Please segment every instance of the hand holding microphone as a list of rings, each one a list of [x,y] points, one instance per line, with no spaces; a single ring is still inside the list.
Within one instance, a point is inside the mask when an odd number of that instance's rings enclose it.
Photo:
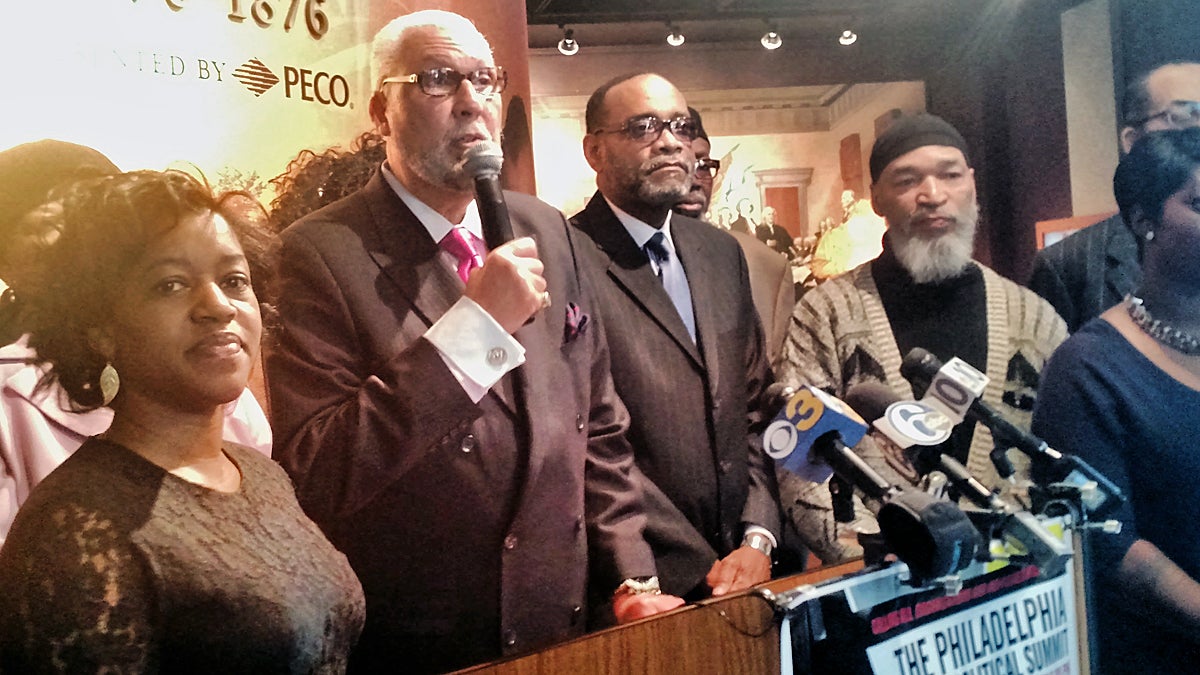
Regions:
[[[544,266],[538,255],[536,243],[532,238],[524,237],[503,244],[489,252],[485,258],[484,265],[473,272],[468,280],[464,294],[476,303],[490,315],[510,334],[532,319],[543,307],[547,284],[543,274]]]
[[[535,314],[551,306],[551,299],[543,275],[544,267],[537,255],[536,243],[530,237],[515,241],[500,179],[504,156],[498,143],[489,140],[478,142],[467,150],[464,168],[473,178],[483,237],[489,251],[482,268],[473,273],[468,281],[466,295],[476,302],[510,333],[532,320]],[[490,272],[486,271],[489,266],[494,269]]]

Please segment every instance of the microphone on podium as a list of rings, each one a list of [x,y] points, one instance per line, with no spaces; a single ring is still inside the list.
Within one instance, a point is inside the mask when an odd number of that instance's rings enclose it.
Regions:
[[[924,349],[914,348],[904,358],[899,371],[917,390],[927,386],[923,402],[937,407],[957,422],[969,418],[989,428],[997,442],[992,458],[1002,476],[1006,478],[1012,475],[1011,465],[1004,456],[1007,447],[1014,447],[1031,458],[1034,481],[1042,485],[1057,483],[1066,484],[1079,489],[1082,504],[1089,514],[1098,515],[1112,511],[1124,501],[1125,497],[1118,486],[1083,460],[1073,455],[1064,455],[1033,434],[1017,427],[980,399],[989,378],[957,357],[944,364],[935,356]]]
[[[507,208],[499,178],[503,163],[503,153],[500,145],[488,139],[477,143],[468,149],[464,166],[467,173],[473,176],[477,204],[481,220],[483,238],[490,251],[513,239],[513,234]]]
[[[878,505],[875,509],[880,532],[888,548],[920,579],[935,579],[963,569],[973,560],[981,544],[978,531],[956,505],[915,490],[904,490],[889,483],[849,447],[861,441],[867,432],[867,425],[846,403],[811,386],[803,386],[791,397],[764,433],[764,449],[779,465],[813,482],[822,482],[836,475]]]
[[[849,448],[860,441],[867,431],[866,423],[840,400],[816,388],[804,385],[788,399],[774,421],[765,430],[763,438],[764,450],[779,466],[815,483],[823,483],[836,474],[846,479],[872,499],[881,499],[892,487]]]
[[[847,392],[847,399],[854,401],[853,408],[866,419],[872,420],[872,426],[885,440],[901,449],[905,458],[915,470],[920,478],[939,470],[958,492],[981,508],[997,509],[1004,506],[992,492],[969,473],[961,462],[943,453],[943,445],[950,436],[952,421],[937,409],[923,402],[903,400],[890,388],[880,383],[871,382],[856,385]]]
[[[874,418],[873,426],[889,441],[903,448],[905,452],[922,456],[916,465],[933,466],[944,475],[959,493],[991,517],[979,520],[990,525],[1006,539],[1017,542],[1045,574],[1052,576],[1062,571],[1071,554],[1071,547],[1047,530],[1031,512],[1013,506],[976,479],[960,461],[941,453],[941,443],[949,436],[950,420],[933,407],[921,402],[901,400],[890,388],[878,383],[864,383],[854,386],[847,394],[847,400],[853,395],[857,403],[855,409],[867,419]]]

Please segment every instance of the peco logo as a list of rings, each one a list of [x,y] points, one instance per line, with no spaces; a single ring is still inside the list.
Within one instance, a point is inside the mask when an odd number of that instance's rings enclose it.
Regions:
[[[264,64],[259,59],[255,58],[248,61],[233,71],[233,76],[237,80],[257,97],[258,97],[279,82],[278,77]]]
[[[349,86],[345,76],[291,66],[283,66],[284,97],[318,103],[322,105],[340,107],[351,107]],[[280,78],[268,67],[257,58],[252,58],[233,71],[233,76],[257,98],[280,82]]]

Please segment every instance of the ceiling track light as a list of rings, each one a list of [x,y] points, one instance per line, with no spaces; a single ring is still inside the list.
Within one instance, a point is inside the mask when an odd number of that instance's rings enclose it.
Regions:
[[[777,50],[782,44],[782,39],[775,27],[770,21],[766,21],[768,28],[767,32],[760,38],[760,43],[764,49],[771,50]]]
[[[573,29],[565,28],[564,24],[558,26],[564,30],[563,37],[558,43],[557,47],[559,52],[565,56],[572,56],[578,53],[580,48],[578,43],[574,38],[574,33]]]
[[[838,39],[839,44],[843,46],[849,46],[853,44],[857,41],[858,37],[856,33],[850,29],[846,29],[841,34]]]
[[[678,47],[684,44],[686,39],[677,26],[667,21],[667,26],[669,30],[666,40],[667,44],[673,47]]]

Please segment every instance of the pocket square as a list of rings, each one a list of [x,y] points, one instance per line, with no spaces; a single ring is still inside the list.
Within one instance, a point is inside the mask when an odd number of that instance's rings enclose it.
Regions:
[[[590,318],[588,314],[583,311],[577,303],[573,302],[569,302],[566,309],[566,318],[564,328],[564,341],[569,342],[581,335],[586,331]]]

